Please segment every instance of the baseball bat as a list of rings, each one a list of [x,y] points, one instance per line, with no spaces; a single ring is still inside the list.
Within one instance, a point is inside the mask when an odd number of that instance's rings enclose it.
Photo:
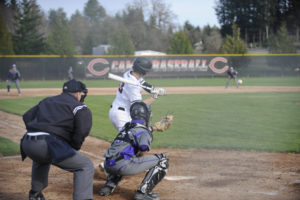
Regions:
[[[121,82],[136,86],[143,87],[141,88],[147,89],[151,91],[153,89],[148,87],[135,82],[124,78],[120,76],[110,73],[108,75],[108,78]]]

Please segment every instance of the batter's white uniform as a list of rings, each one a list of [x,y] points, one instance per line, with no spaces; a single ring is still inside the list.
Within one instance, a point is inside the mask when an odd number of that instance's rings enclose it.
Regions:
[[[140,101],[142,100],[141,87],[128,84],[120,83],[120,85],[115,98],[111,106],[109,113],[109,118],[111,122],[114,126],[117,131],[120,131],[121,129],[125,124],[126,123],[131,121],[130,112],[130,105],[136,101]],[[128,71],[123,74],[123,78],[133,81],[137,83],[142,84],[145,82],[143,78],[138,79],[130,73],[132,71]]]

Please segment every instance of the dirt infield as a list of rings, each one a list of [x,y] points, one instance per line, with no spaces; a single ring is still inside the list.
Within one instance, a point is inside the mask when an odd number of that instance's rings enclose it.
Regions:
[[[238,200],[300,200],[300,154],[269,153],[249,152],[214,150],[168,149],[155,149],[150,153],[160,153],[164,152],[170,157],[170,167],[166,177],[153,191],[159,192],[161,199],[170,200],[219,200],[223,199]],[[29,158],[22,163],[19,155],[10,157],[0,157],[0,199],[21,200],[28,199],[28,192],[30,188],[31,170],[31,162]],[[144,174],[125,178],[120,184],[111,197],[102,197],[96,194],[105,182],[105,175],[96,167],[103,159],[103,153],[108,148],[109,143],[92,137],[88,137],[83,146],[81,153],[91,158],[94,162],[96,171],[94,181],[94,199],[121,200],[132,199],[135,190],[142,180]],[[45,189],[44,194],[47,200],[52,199],[52,200],[63,199],[67,200],[72,199],[72,185],[73,181],[72,174],[64,171],[52,165],[49,176],[49,186]],[[25,131],[25,128],[21,117],[0,111],[0,136],[8,138],[18,143]],[[190,93],[209,93],[240,92],[300,92],[300,87],[256,87],[230,88],[225,90],[223,87],[208,87],[202,88],[190,87]],[[59,90],[52,89],[33,90],[33,94],[26,90],[22,90],[22,97],[33,96],[46,96],[60,94]],[[93,95],[100,94],[114,94],[116,89],[108,89],[104,91],[101,89],[90,89],[89,93]],[[0,98],[19,98],[14,90],[10,96],[6,95],[4,90],[0,90]],[[168,93],[179,93],[179,88],[167,88]],[[187,94],[187,88],[183,91]]]
[[[208,87],[165,87],[167,94],[202,94],[225,93],[241,93],[264,92],[300,92],[300,87],[294,86],[243,86],[238,89],[234,87],[230,87],[226,89],[222,86]],[[37,89],[22,89],[22,94],[20,97],[45,96],[49,96],[56,95],[61,93],[61,89],[53,88],[41,88]],[[88,95],[114,95],[118,89],[115,88],[89,88]],[[12,89],[11,95],[7,95],[6,89],[0,89],[0,99],[9,98],[18,98],[17,91],[16,89]]]

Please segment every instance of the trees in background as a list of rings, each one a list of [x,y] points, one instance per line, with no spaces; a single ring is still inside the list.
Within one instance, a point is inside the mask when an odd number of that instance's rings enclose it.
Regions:
[[[42,22],[41,20],[43,15],[39,8],[35,0],[23,0],[15,7],[13,7],[14,19],[13,47],[16,54],[40,54],[44,51],[45,43],[44,33],[42,31]],[[10,4],[14,6],[16,5]]]
[[[2,38],[11,35],[14,54],[43,54],[47,53],[63,55],[84,54],[93,54],[93,48],[102,44],[111,46],[110,53],[118,54],[122,52],[131,54],[132,50],[151,50],[176,53],[180,52],[211,53],[229,52],[234,53],[240,53],[239,49],[225,47],[232,45],[235,35],[232,24],[236,24],[239,29],[239,36],[242,40],[239,44],[243,43],[251,47],[269,47],[270,52],[274,52],[274,47],[282,34],[281,25],[285,24],[287,30],[284,34],[292,36],[293,40],[289,40],[285,44],[299,42],[300,28],[300,1],[294,0],[250,0],[246,1],[234,0],[218,0],[215,10],[221,27],[212,27],[208,25],[201,28],[193,25],[187,21],[181,26],[174,23],[176,16],[164,0],[134,0],[121,11],[114,16],[108,15],[104,7],[96,0],[87,0],[82,13],[77,11],[68,19],[63,9],[52,10],[45,15],[40,9],[35,0],[0,0],[0,7],[5,23],[1,24]],[[130,49],[125,52],[125,45]],[[177,49],[182,44],[182,50]]]
[[[11,34],[9,33],[5,23],[4,20],[2,13],[2,10],[0,10],[0,45],[0,54],[3,55],[10,55],[14,54],[12,41]]]
[[[131,39],[130,40],[130,35],[125,27],[122,27],[120,31],[114,33],[109,43],[111,47],[110,49],[109,47],[109,51],[108,53],[112,55],[134,55],[134,50],[135,52],[134,46]]]
[[[222,47],[221,52],[227,54],[243,54],[247,53],[247,48],[244,42],[241,38],[240,35],[240,31],[239,26],[238,28],[236,24],[233,24],[232,27],[233,33],[231,37],[231,35],[227,35],[225,39],[224,43]]]
[[[71,31],[66,15],[66,14],[61,8],[57,10],[51,10],[49,16],[50,33],[47,40],[46,44],[46,48],[45,52],[49,54],[57,54],[62,56],[64,55],[71,56],[75,54],[75,49],[73,43]]]
[[[299,20],[300,14],[300,2],[297,0],[249,0],[245,1],[235,0],[218,0],[216,8],[215,8],[218,19],[221,26],[221,32],[223,36],[233,33],[231,27],[233,23],[237,24],[241,32],[241,36],[245,42],[254,46],[260,46],[267,45],[269,37],[277,32],[282,24],[286,23],[288,32],[295,37],[298,42],[299,40],[299,34],[300,24]]]
[[[296,53],[296,51],[295,40],[290,36],[289,35],[287,29],[286,24],[282,24],[277,33],[277,34],[271,36],[269,40],[269,51],[272,53]]]
[[[174,36],[171,41],[168,49],[168,53],[171,54],[193,54],[193,49],[188,38],[185,34],[183,30],[180,30],[180,31],[174,34]]]

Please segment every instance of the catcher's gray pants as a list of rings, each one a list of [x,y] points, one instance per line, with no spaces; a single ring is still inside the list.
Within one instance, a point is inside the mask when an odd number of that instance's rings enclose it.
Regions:
[[[239,86],[238,82],[236,77],[231,78],[229,75],[225,88],[229,88],[228,87],[230,83],[231,79],[234,79],[236,86],[237,89]]]
[[[146,155],[148,156],[135,157],[135,156],[130,158],[130,160],[128,160],[122,159],[116,162],[116,165],[113,166],[109,166],[109,164],[106,160],[105,164],[104,162],[106,171],[111,174],[116,174],[124,176],[138,174],[150,169],[157,165],[159,161],[160,161],[158,157],[154,155]]]
[[[10,88],[13,82],[14,82],[18,91],[18,95],[19,94],[21,93],[20,89],[19,80],[18,79],[14,81],[12,80],[8,80],[8,85],[7,86],[8,92],[10,92]]]
[[[52,163],[60,168],[75,174],[73,179],[74,183],[73,187],[74,189],[73,195],[73,199],[76,200],[93,199],[93,184],[94,170],[94,166],[91,160],[88,157],[82,156],[77,151],[75,155],[57,163]],[[51,163],[51,159],[46,140],[44,139],[24,139],[22,143],[22,148],[26,155],[33,160],[32,169],[32,178],[31,182],[32,190],[39,192],[43,190],[48,184],[48,174],[50,169]]]
[[[105,170],[109,173],[109,177],[106,184],[114,188],[116,187],[121,180],[123,176],[133,175],[141,173],[154,167],[158,164],[160,160],[157,156],[153,155],[147,155],[149,156],[133,157],[129,159],[131,160],[128,160],[122,159],[116,162],[112,162],[116,164],[114,166],[110,166],[111,164],[111,160],[106,159],[105,163],[104,161]]]

